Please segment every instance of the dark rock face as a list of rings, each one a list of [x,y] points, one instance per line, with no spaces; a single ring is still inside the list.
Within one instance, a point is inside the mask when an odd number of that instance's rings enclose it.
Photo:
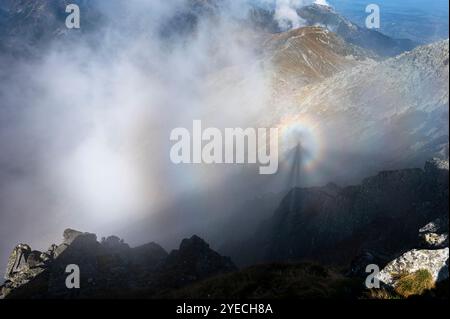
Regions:
[[[199,280],[205,278],[222,273],[236,271],[237,267],[233,263],[230,258],[221,256],[216,252],[210,249],[207,243],[197,236],[194,236],[189,239],[184,239],[181,244],[178,250],[174,250],[169,254],[161,268],[163,273],[164,282],[169,283],[172,288],[181,287],[185,285]]]
[[[170,255],[159,245],[151,243],[131,249],[123,240],[115,236],[111,236],[98,242],[95,235],[68,229],[63,233],[64,241],[59,245],[52,245],[46,253],[32,251],[28,245],[18,245],[11,254],[5,283],[0,292],[0,298],[87,298],[118,297],[125,298],[135,295],[139,297],[148,297],[160,290],[183,286],[191,282],[236,269],[231,260],[216,253],[203,240],[196,236],[183,241],[179,250],[173,251]],[[66,267],[73,264],[78,266],[80,270],[80,289],[68,289],[65,282],[68,275]]]
[[[437,218],[448,219],[449,208],[448,203],[448,168],[436,159],[427,163],[425,170],[415,169],[381,172],[376,176],[365,179],[361,185],[341,188],[334,186],[328,186],[316,188],[295,188],[286,196],[272,218],[265,222],[249,244],[241,253],[254,258],[246,262],[314,259],[319,261],[348,265],[358,256],[365,255],[364,259],[370,255],[381,267],[402,253],[418,246],[418,230],[424,225]]]
[[[131,249],[131,255],[133,264],[148,267],[149,265],[153,265],[157,266],[161,262],[167,258],[168,254],[162,247],[155,243],[149,243],[144,245],[136,247]]]

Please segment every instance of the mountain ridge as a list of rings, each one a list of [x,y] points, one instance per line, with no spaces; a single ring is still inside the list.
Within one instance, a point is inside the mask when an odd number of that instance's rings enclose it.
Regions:
[[[375,173],[380,170],[420,166],[431,157],[448,158],[448,109],[449,93],[448,89],[449,71],[448,61],[449,57],[448,39],[439,42],[419,47],[411,51],[383,61],[368,60],[355,66],[336,73],[320,81],[300,87],[293,85],[273,96],[272,107],[261,122],[262,126],[278,125],[286,118],[300,118],[313,118],[320,131],[323,140],[327,142],[328,147],[317,161],[317,170],[323,169],[329,172],[327,179],[318,181],[324,183],[331,180],[338,183],[355,182],[365,175]],[[346,176],[333,168],[340,166],[345,169],[349,152],[355,158],[361,155],[361,161],[357,161],[353,167],[344,170]],[[347,155],[340,151],[345,146]]]
[[[310,25],[323,25],[331,31],[335,32],[348,42],[374,52],[377,55],[386,57],[395,56],[406,51],[410,51],[418,45],[412,41],[407,39],[394,39],[376,30],[364,28],[352,22],[338,13],[332,7],[316,4],[312,5],[302,7],[297,10],[298,15],[305,20]]]
[[[424,169],[409,169],[382,172],[364,180],[362,184],[343,188],[334,184],[306,189],[294,188],[284,198],[272,217],[264,223],[254,237],[240,242],[238,248],[232,248],[235,257],[240,254],[254,259],[249,263],[252,267],[239,270],[230,259],[210,249],[209,245],[198,236],[183,240],[178,248],[169,254],[155,242],[132,249],[116,236],[105,237],[99,242],[94,234],[65,229],[61,245],[51,245],[47,252],[34,251],[26,244],[19,244],[11,254],[6,275],[7,281],[1,288],[1,298],[63,298],[67,299],[90,298],[182,298],[199,296],[213,298],[228,296],[251,296],[258,298],[270,296],[274,284],[284,295],[305,298],[314,295],[320,298],[336,297],[358,298],[365,293],[361,283],[366,265],[374,263],[384,268],[382,278],[392,278],[393,268],[412,272],[421,265],[438,274],[443,281],[448,275],[439,263],[430,260],[431,256],[448,257],[448,248],[442,249],[440,245],[419,234],[445,233],[448,239],[448,161],[435,159],[427,162]],[[79,265],[81,273],[81,289],[69,290],[65,285],[65,267],[70,264]],[[411,261],[410,267],[395,258],[409,255],[420,257]],[[429,242],[423,247],[430,250],[416,250],[424,240]]]
[[[195,235],[181,242],[179,249],[168,253],[158,244],[152,243],[131,248],[116,236],[105,238],[98,242],[95,234],[85,233],[67,228],[63,233],[64,241],[58,245],[53,245],[45,252],[33,251],[29,245],[21,244],[15,247],[9,259],[5,277],[6,281],[0,288],[0,299],[33,298],[45,299],[52,298],[100,298],[123,297],[128,298],[145,290],[146,295],[150,295],[162,290],[179,288],[199,280],[218,274],[238,270],[229,258],[220,255],[211,249],[202,239]],[[78,265],[80,272],[80,289],[67,289],[65,281],[66,275],[65,270],[68,265]]]
[[[369,251],[376,256],[380,266],[397,257],[402,253],[417,246],[419,229],[428,222],[437,218],[448,221],[448,162],[436,159],[427,162],[424,169],[407,169],[381,172],[374,176],[367,178],[359,185],[340,187],[332,183],[322,187],[302,188],[294,188],[285,196],[273,216],[261,223],[258,231],[253,235],[241,240],[247,242],[247,249],[236,249],[233,245],[222,248],[221,252],[229,255],[240,265],[248,265],[265,262],[314,260],[320,262],[347,266],[359,255]]]

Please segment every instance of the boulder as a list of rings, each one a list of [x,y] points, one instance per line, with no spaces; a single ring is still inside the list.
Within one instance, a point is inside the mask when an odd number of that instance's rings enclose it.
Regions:
[[[421,234],[420,237],[424,246],[430,249],[439,249],[443,248],[448,247],[449,244],[448,239],[448,233],[441,234],[433,233],[424,233],[426,234]]]
[[[449,229],[448,224],[448,216],[442,218],[438,218],[419,229],[419,233],[420,243],[421,247],[428,249],[440,249],[448,247],[448,233]]]
[[[400,277],[414,273],[420,270],[427,270],[431,275],[434,281],[435,282],[439,282],[448,278],[449,275],[448,270],[449,248],[443,248],[445,249],[433,250],[417,250],[415,249],[407,252],[398,258],[390,262],[377,276],[379,280],[388,285],[395,287],[396,282]]]
[[[448,231],[448,220],[447,223],[439,218],[427,224],[423,227],[419,229],[419,233],[441,233],[447,231]]]

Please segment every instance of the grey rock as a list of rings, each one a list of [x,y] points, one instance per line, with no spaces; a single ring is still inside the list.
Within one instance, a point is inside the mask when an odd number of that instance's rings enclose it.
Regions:
[[[55,258],[59,256],[78,238],[82,238],[83,240],[95,242],[97,238],[95,234],[82,232],[76,230],[70,229],[66,229],[63,233],[63,239],[64,239],[63,243],[57,246],[56,245],[52,245],[51,247],[53,254]]]
[[[422,239],[424,246],[429,248],[432,249],[438,249],[448,247],[448,233],[441,234],[433,233],[424,233],[426,234],[421,234],[420,237]]]
[[[417,250],[415,249],[407,252],[398,258],[389,263],[377,276],[378,279],[387,285],[394,286],[399,275],[411,274],[419,270],[428,270],[432,276],[433,280],[437,282],[447,279],[449,276],[448,270],[449,248],[445,248],[438,250]]]
[[[110,298],[112,293],[116,296],[127,296],[145,291],[148,297],[164,289],[177,288],[213,275],[235,270],[237,269],[229,258],[221,256],[210,248],[208,244],[196,236],[183,240],[179,250],[173,251],[170,255],[159,245],[152,243],[134,248],[130,248],[124,241],[115,236],[111,236],[98,243],[95,235],[69,229],[64,232],[64,242],[58,246],[52,245],[47,252],[32,251],[30,247],[26,245],[19,246],[14,250],[11,265],[24,264],[19,270],[12,266],[14,272],[0,289],[0,298],[38,299],[43,298],[61,298],[65,299],[99,297]],[[81,289],[68,290],[65,284],[66,276],[65,270],[68,264],[77,264],[81,270],[80,275]],[[25,262],[16,262],[22,258]]]
[[[440,249],[448,247],[449,243],[448,238],[448,233],[449,229],[448,224],[448,216],[443,216],[442,218],[438,218],[419,229],[420,246],[429,249]]]
[[[64,244],[70,244],[78,237],[82,235],[87,235],[92,236],[96,238],[95,234],[84,233],[76,230],[70,229],[66,229],[63,234],[64,242]]]
[[[22,270],[27,267],[26,261],[28,257],[28,256],[31,252],[31,247],[25,244],[18,244],[14,249],[9,258],[6,271],[5,278],[7,280],[11,279],[12,275],[13,277],[15,273],[22,271]]]
[[[435,221],[429,223],[423,227],[419,229],[419,233],[427,233],[432,232],[436,233],[439,232],[440,228],[440,219],[436,219]]]
[[[43,266],[43,261],[41,258],[42,253],[39,251],[32,251],[28,256],[26,261],[29,268],[36,268],[42,266]]]
[[[55,248],[54,254],[54,258],[56,258],[64,252],[69,246],[68,244],[63,243],[59,245]]]
[[[425,170],[430,172],[441,171],[449,171],[449,162],[450,161],[437,158],[433,158],[432,160],[427,161],[427,162],[425,166]]]
[[[42,253],[40,257],[41,258],[43,262],[47,262],[53,260],[55,257],[56,250],[58,247],[57,245],[53,244],[52,244],[47,251]]]

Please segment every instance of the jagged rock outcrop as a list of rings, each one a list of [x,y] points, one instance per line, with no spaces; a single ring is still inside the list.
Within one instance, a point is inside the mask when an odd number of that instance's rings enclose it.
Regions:
[[[19,244],[13,250],[9,258],[5,276],[6,282],[4,286],[0,288],[0,296],[8,294],[12,290],[25,284],[44,271],[44,260],[40,258],[41,253],[37,251],[32,251],[30,246],[25,244]]]
[[[0,290],[0,298],[75,298],[110,297],[130,297],[139,292],[139,297],[148,297],[162,289],[178,288],[195,281],[214,275],[236,270],[236,268],[229,258],[221,256],[210,248],[208,244],[196,236],[183,240],[179,250],[173,251],[170,255],[160,246],[154,243],[132,248],[117,236],[110,236],[98,242],[95,234],[85,233],[70,229],[66,229],[63,235],[64,241],[59,245],[52,245],[46,253],[32,251],[30,246],[22,244],[15,247],[8,264],[7,280]],[[66,266],[76,264],[80,270],[80,289],[68,289],[65,283],[67,275]]]
[[[59,245],[52,244],[46,252],[33,251],[30,246],[21,244],[16,247],[10,257],[10,263],[20,266],[13,266],[12,270],[6,274],[6,281],[3,286],[1,292],[0,297],[4,297],[17,294],[20,296],[23,292],[28,293],[32,291],[31,295],[34,297],[41,297],[47,294],[57,296],[59,292],[65,290],[65,269],[67,265],[72,264],[80,265],[83,269],[85,274],[89,275],[96,261],[92,258],[99,252],[95,234],[85,233],[70,229],[66,229],[63,234],[63,242]],[[34,286],[39,287],[38,291],[34,291]],[[16,260],[15,264],[12,260]]]
[[[6,272],[5,277],[5,279],[9,280],[10,279],[14,276],[14,274],[21,271],[26,267],[27,259],[30,253],[31,253],[31,249],[28,245],[24,244],[18,244],[14,249],[9,258]]]
[[[160,269],[163,269],[163,281],[170,284],[171,287],[180,287],[193,282],[197,281],[202,278],[206,278],[218,274],[236,271],[237,267],[233,263],[230,258],[224,257],[212,250],[206,242],[197,236],[194,236],[189,239],[184,239],[180,245],[179,249],[171,252]]]

